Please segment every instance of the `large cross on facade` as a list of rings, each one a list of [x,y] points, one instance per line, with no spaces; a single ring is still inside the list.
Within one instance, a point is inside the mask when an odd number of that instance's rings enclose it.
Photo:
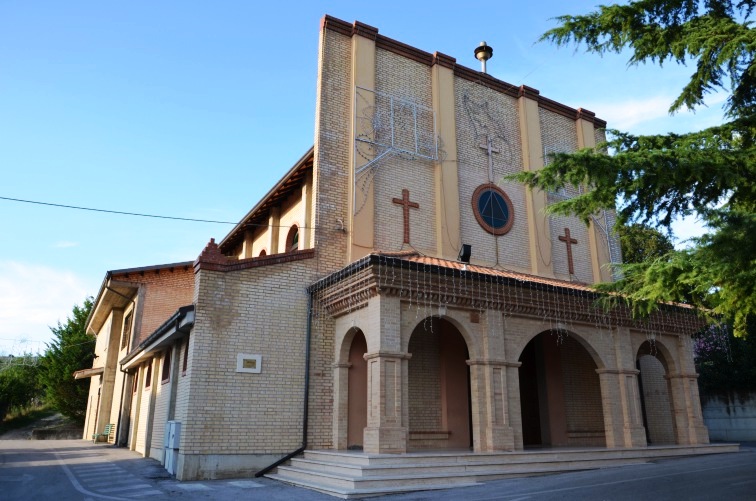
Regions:
[[[404,243],[410,243],[409,208],[419,208],[419,204],[409,200],[409,193],[408,189],[402,189],[402,198],[393,198],[392,200],[394,204],[403,205],[404,236]]]
[[[488,166],[489,182],[493,182],[493,153],[500,153],[499,149],[493,146],[493,138],[486,134],[486,142],[479,145],[479,147],[487,151],[488,159]]]
[[[578,243],[578,241],[571,237],[569,228],[564,228],[565,234],[564,236],[559,236],[558,239],[566,244],[568,265],[568,270],[570,275],[574,275],[574,269],[572,249],[572,245]]]

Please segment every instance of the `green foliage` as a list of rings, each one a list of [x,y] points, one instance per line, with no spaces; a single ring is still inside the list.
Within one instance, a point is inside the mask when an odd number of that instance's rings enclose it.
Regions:
[[[640,224],[630,224],[619,227],[619,235],[623,260],[626,263],[640,263],[657,258],[663,258],[669,253],[673,251],[674,247],[669,237],[657,230]]]
[[[730,329],[710,328],[698,334],[695,339],[695,358],[696,368],[699,375],[699,386],[703,394],[714,394],[726,392],[750,392],[756,390],[756,366],[753,362],[756,358],[756,321],[751,317],[747,323],[748,337],[735,337]]]
[[[0,435],[12,430],[24,428],[37,422],[42,419],[53,415],[54,411],[44,404],[39,406],[34,406],[14,411],[6,415],[6,419],[0,423]]]
[[[705,94],[720,88],[730,93],[726,108],[730,121],[718,126],[686,134],[635,135],[609,130],[607,143],[573,153],[551,155],[552,162],[540,170],[519,173],[508,177],[532,188],[553,191],[569,186],[587,186],[591,188],[581,195],[549,206],[550,213],[576,215],[587,222],[599,209],[617,209],[619,226],[635,222],[667,230],[677,217],[695,216],[710,232],[694,242],[691,248],[623,267],[624,279],[600,288],[620,294],[638,315],[652,311],[657,301],[686,302],[710,314],[733,318],[736,335],[745,334],[745,317],[756,312],[754,290],[756,262],[756,92],[753,85],[756,81],[756,32],[750,28],[752,1],[641,0],[622,5],[600,6],[597,11],[584,16],[561,16],[560,25],[541,38],[562,45],[573,42],[585,44],[588,51],[601,54],[631,49],[630,64],[649,61],[661,64],[668,61],[683,63],[696,60],[696,70],[670,110],[701,105]],[[619,295],[606,302],[620,301]]]
[[[0,423],[10,411],[18,412],[33,406],[41,396],[43,392],[38,380],[38,374],[39,370],[36,357],[29,354],[6,360],[3,368],[0,372]]]
[[[86,322],[93,305],[92,297],[85,299],[83,306],[74,305],[72,315],[65,324],[58,323],[58,327],[50,327],[55,338],[48,346],[41,365],[40,379],[46,390],[47,402],[54,408],[66,416],[79,423],[84,422],[87,405],[87,400],[90,384],[90,379],[75,380],[72,375],[75,371],[92,367],[94,355],[95,338],[85,333]]]
[[[661,65],[668,60],[683,64],[691,60],[696,60],[696,70],[678,97],[671,105],[670,111],[676,111],[684,106],[691,109],[703,104],[705,94],[719,88],[729,92],[728,109],[732,116],[751,115],[756,99],[756,69],[754,65],[754,48],[756,44],[756,34],[751,28],[749,20],[755,3],[750,0],[732,1],[722,0],[641,0],[622,5],[600,6],[598,10],[587,15],[557,17],[562,25],[549,31],[541,38],[562,45],[573,43],[584,43],[588,51],[603,54],[609,52],[619,53],[629,47],[633,53],[628,63],[632,65],[648,61]]]

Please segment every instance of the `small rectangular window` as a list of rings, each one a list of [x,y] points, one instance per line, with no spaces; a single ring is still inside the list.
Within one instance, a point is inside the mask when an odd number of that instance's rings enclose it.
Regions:
[[[152,361],[150,361],[147,366],[146,374],[145,378],[145,382],[144,387],[148,389],[151,385],[152,371]]]
[[[183,356],[182,371],[182,376],[186,375],[188,366],[188,357],[189,343],[189,339],[187,338],[185,345]]]
[[[139,370],[138,367],[133,376],[132,393],[136,393],[138,389],[138,382]]]
[[[161,379],[161,383],[166,383],[170,381],[171,352],[172,350],[170,347],[165,353],[163,359]]]
[[[129,344],[132,328],[132,313],[134,312],[129,312],[126,317],[124,321],[122,337],[121,344],[121,349],[127,348]]]

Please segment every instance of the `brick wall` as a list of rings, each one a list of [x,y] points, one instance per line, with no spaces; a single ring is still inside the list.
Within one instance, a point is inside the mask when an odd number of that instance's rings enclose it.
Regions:
[[[517,102],[514,98],[461,78],[455,78],[455,86],[460,218],[462,242],[472,244],[472,261],[492,266],[496,264],[521,271],[530,271],[529,240],[524,188],[521,184],[502,181],[505,175],[522,171],[522,157]],[[473,213],[472,198],[475,189],[488,182],[488,154],[479,145],[485,143],[487,131],[493,136],[493,146],[499,149],[500,153],[493,153],[493,182],[505,191],[512,203],[514,223],[508,234],[497,237],[485,231],[478,223]]]
[[[130,348],[135,347],[151,334],[181,306],[191,304],[194,285],[194,277],[193,270],[189,266],[170,269],[161,269],[142,272],[134,272],[127,274],[113,275],[112,280],[128,282],[140,285],[140,290],[137,300],[140,311],[139,317],[135,320]]]
[[[651,444],[675,444],[675,437],[667,381],[664,377],[666,371],[660,360],[651,355],[641,355],[639,359],[641,380],[643,392],[642,396],[645,410],[648,439]]]
[[[567,337],[559,348],[563,375],[568,445],[578,446],[605,446],[604,427],[604,421],[600,382],[596,369],[596,365],[588,352],[575,339]],[[548,337],[544,342],[549,342]]]
[[[190,386],[180,407],[185,408],[185,397],[191,403],[191,412],[181,411],[185,425],[182,434],[192,439],[190,443],[181,441],[185,454],[256,454],[289,452],[298,446],[301,438],[307,299],[304,287],[314,279],[312,262],[306,261],[293,262],[226,273],[202,270],[197,275],[196,320],[191,336],[191,365],[188,376]],[[332,353],[316,334],[312,345],[315,351],[311,397],[314,408],[331,405],[329,393],[319,383],[327,375],[330,382],[330,366],[318,361],[317,353],[323,348]],[[235,372],[238,353],[262,355],[262,372],[257,374]]]
[[[410,433],[420,431],[442,431],[441,401],[440,356],[439,332],[434,333],[424,329],[422,325],[414,330],[409,343],[409,353],[413,354],[408,364],[409,420]]]

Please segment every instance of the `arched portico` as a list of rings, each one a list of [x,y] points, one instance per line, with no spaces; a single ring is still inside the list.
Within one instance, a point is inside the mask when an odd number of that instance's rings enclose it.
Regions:
[[[602,383],[597,371],[604,366],[595,349],[585,347],[586,342],[574,333],[554,330],[543,332],[532,338],[523,349],[519,357],[520,362],[519,375],[523,443],[525,447],[544,446],[605,446],[607,442],[605,432],[604,405],[602,395]]]
[[[408,363],[409,449],[468,449],[472,447],[470,388],[470,372],[467,364],[469,349],[460,331],[448,320],[437,317],[427,317],[413,329],[407,348],[412,356]]]
[[[363,331],[357,327],[352,327],[341,338],[334,368],[334,424],[333,428],[334,444],[336,449],[361,449],[363,445],[363,439],[364,429],[367,425],[367,364],[364,356],[367,351],[367,342]]]
[[[692,364],[676,358],[674,353],[681,351],[679,345],[682,341],[678,338],[676,350],[672,350],[668,345],[668,338],[642,341],[636,352],[636,361],[640,376],[639,381],[643,399],[644,422],[648,431],[649,443],[675,443],[681,445],[704,444],[709,442],[707,429],[703,423],[697,380],[698,375],[690,369],[683,369]]]

